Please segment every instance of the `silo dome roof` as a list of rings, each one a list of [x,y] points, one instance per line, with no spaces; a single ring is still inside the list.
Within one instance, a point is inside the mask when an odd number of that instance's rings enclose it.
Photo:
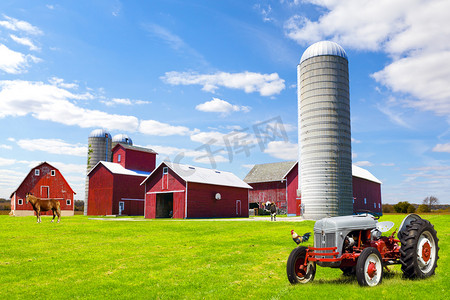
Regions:
[[[124,134],[117,134],[112,138],[112,142],[119,143],[125,143],[131,145],[133,145],[133,143],[131,139],[128,135]]]
[[[105,130],[103,129],[95,129],[97,130],[93,130],[90,134],[89,137],[107,137],[111,135]]]
[[[317,56],[328,55],[339,56],[344,58],[348,60],[347,55],[344,49],[338,44],[334,42],[330,41],[320,41],[308,47],[303,54],[300,61],[300,65],[304,60]]]

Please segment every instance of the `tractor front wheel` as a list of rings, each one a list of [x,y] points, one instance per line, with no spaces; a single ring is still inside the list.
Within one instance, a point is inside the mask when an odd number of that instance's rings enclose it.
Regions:
[[[296,247],[290,254],[287,263],[287,275],[288,279],[291,284],[303,283],[307,283],[313,280],[315,275],[316,267],[315,262],[308,261],[305,265],[305,260],[307,251],[307,247]]]
[[[383,275],[383,267],[381,255],[377,249],[372,247],[364,249],[361,253],[357,261],[356,270],[356,274],[357,280],[360,286],[375,286],[381,283]]]
[[[439,249],[438,244],[439,239],[437,237],[435,228],[428,220],[418,219],[406,226],[406,230],[401,237],[401,247],[400,252],[401,256],[400,260],[402,265],[401,269],[406,278],[425,278],[434,274],[437,266],[438,254]]]

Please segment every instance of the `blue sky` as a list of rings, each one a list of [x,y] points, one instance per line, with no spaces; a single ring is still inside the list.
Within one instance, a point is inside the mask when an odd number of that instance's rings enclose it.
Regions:
[[[200,1],[16,1],[3,0],[0,4],[0,157],[0,197],[8,198],[32,167],[43,161],[48,161],[60,170],[77,193],[75,199],[83,199],[88,135],[95,128],[105,128],[112,134],[127,133],[136,145],[153,148],[159,153],[158,162],[164,159],[233,172],[242,179],[254,164],[297,159],[297,105],[296,68],[302,54],[310,44],[322,40],[332,40],[343,46],[349,56],[353,163],[367,169],[383,182],[382,195],[384,203],[403,201],[419,203],[427,196],[434,195],[443,203],[450,204],[450,21],[446,14],[450,9],[449,1],[364,1],[354,0]]]

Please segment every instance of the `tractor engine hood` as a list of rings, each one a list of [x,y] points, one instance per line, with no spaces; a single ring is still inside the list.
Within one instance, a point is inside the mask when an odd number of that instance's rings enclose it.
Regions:
[[[355,230],[367,230],[376,228],[377,221],[372,218],[374,217],[367,215],[350,215],[352,216],[329,217],[319,220],[315,223],[314,230],[315,233],[330,233],[340,231],[345,231],[347,232]]]

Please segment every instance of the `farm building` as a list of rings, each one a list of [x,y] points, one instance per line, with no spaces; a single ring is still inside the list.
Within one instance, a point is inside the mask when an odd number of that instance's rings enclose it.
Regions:
[[[254,189],[249,192],[249,202],[261,204],[268,201],[276,203],[278,208],[290,215],[301,215],[301,197],[297,197],[298,181],[298,163],[294,161],[286,162],[262,164],[255,165],[244,179]],[[366,210],[381,214],[381,182],[368,171],[357,166],[353,165],[352,170],[353,194],[353,210],[355,213],[359,211]]]
[[[162,162],[142,183],[145,187],[145,218],[179,218],[248,217],[248,191],[252,188],[232,173],[221,171],[167,162]]]
[[[294,175],[298,173],[298,164],[294,161],[288,161],[286,162],[261,164],[255,165],[243,180],[254,188],[249,191],[249,203],[264,203],[268,201],[272,203],[275,203],[280,210],[286,212],[288,203],[295,203],[297,196],[298,176]]]
[[[25,197],[27,193],[31,193],[36,196],[45,199],[53,198],[60,202],[61,212],[62,216],[74,216],[74,195],[75,193],[58,169],[46,162],[44,162],[30,170],[28,174],[16,190],[11,195],[11,210],[13,215],[18,216],[29,216],[36,215],[31,204],[26,202]],[[53,215],[52,211],[42,212],[41,215]]]
[[[112,151],[112,158],[113,162],[99,161],[88,173],[89,182],[87,215],[144,215],[144,194],[145,190],[141,183],[153,170],[155,166],[157,153],[150,149],[123,144],[117,144]]]

